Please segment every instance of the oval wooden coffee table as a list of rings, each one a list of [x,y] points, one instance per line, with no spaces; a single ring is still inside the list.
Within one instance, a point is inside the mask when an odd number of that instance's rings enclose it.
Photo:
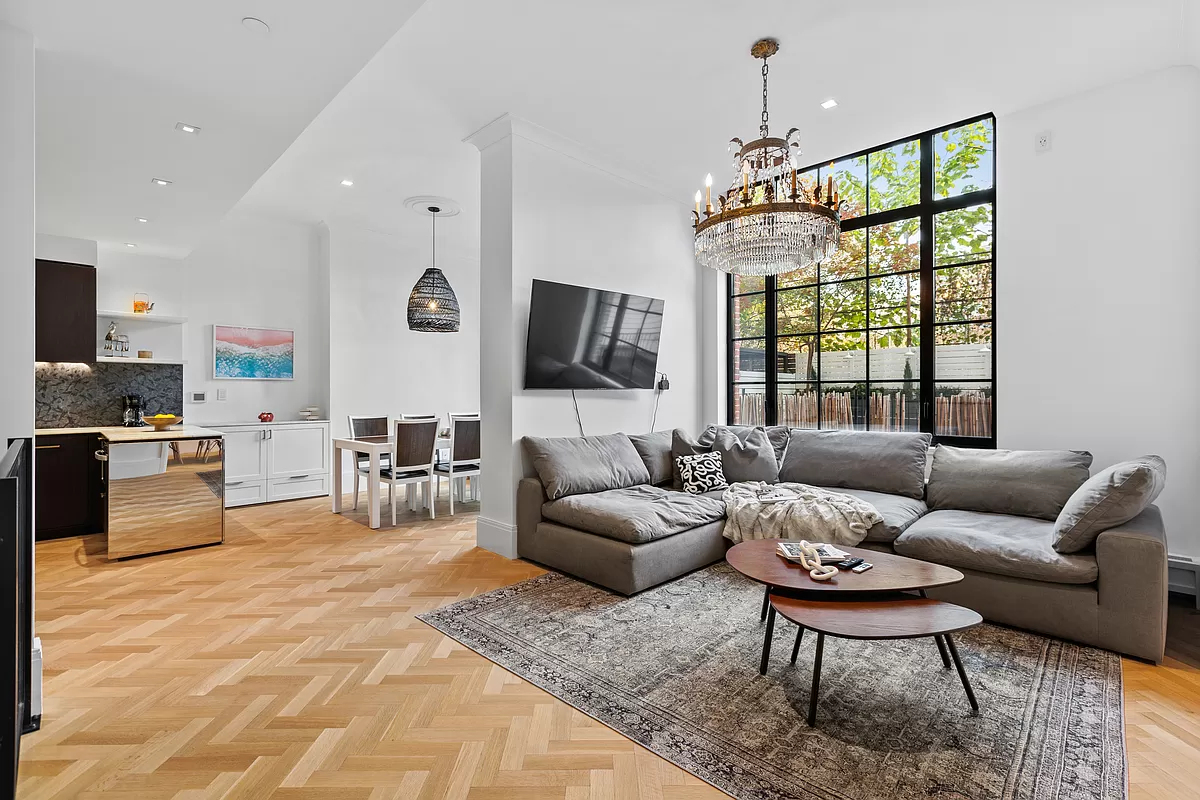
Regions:
[[[955,569],[894,554],[838,544],[838,548],[875,565],[863,574],[843,570],[829,580],[816,581],[805,568],[778,555],[775,548],[780,538],[743,541],[726,551],[726,560],[737,572],[765,585],[761,618],[767,621],[759,674],[766,674],[777,612],[799,625],[791,661],[795,662],[806,625],[777,607],[797,608],[798,617],[807,617],[822,608],[824,616],[816,615],[820,625],[834,625],[830,630],[817,629],[818,639],[809,720],[814,723],[823,637],[826,633],[845,638],[875,639],[933,637],[945,668],[951,667],[952,657],[974,711],[978,706],[949,634],[983,621],[974,611],[924,597],[926,589],[962,582],[964,575]],[[961,621],[974,618],[972,622],[940,631],[945,620]],[[904,592],[919,592],[919,598]],[[891,630],[890,635],[877,635]]]
[[[938,645],[944,666],[948,668],[952,659],[965,691],[973,713],[978,713],[978,703],[951,634],[981,624],[982,618],[976,611],[937,600],[898,593],[858,596],[862,599],[816,599],[800,597],[771,596],[771,610],[796,624],[799,628],[790,660],[795,663],[805,629],[817,632],[808,717],[808,725],[815,725],[824,639],[826,635],[849,639],[872,640],[932,637]],[[764,660],[769,657],[770,637],[769,632],[764,652]]]

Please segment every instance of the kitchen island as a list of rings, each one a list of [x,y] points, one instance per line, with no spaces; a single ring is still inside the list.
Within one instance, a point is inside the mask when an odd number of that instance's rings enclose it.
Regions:
[[[224,452],[222,432],[196,426],[181,425],[161,431],[148,427],[100,428],[101,447],[94,455],[103,465],[108,558],[118,559],[224,542]]]

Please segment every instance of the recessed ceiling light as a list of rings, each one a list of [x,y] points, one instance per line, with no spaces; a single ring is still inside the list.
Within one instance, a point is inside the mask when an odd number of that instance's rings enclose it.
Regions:
[[[822,102],[821,105],[822,108],[827,110],[836,107],[838,103],[835,99],[829,98]]]
[[[138,217],[136,218],[135,218],[137,222],[142,223],[148,223],[148,218]]]
[[[128,248],[135,248],[138,246],[135,244],[126,242],[125,245]]]
[[[178,122],[175,127],[179,131],[190,134],[198,134],[200,131],[200,127],[180,122]]]
[[[349,187],[354,185],[354,181],[350,179],[344,179],[341,181],[341,185]]]
[[[172,181],[164,179],[158,178],[152,178],[152,183],[159,186],[167,186],[172,184]]]
[[[243,27],[253,33],[264,36],[270,33],[270,28],[268,24],[259,18],[247,16],[241,20]]]

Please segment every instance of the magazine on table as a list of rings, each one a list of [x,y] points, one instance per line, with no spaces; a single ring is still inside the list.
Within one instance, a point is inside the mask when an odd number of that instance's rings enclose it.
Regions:
[[[841,550],[830,544],[820,543],[810,543],[817,551],[819,559],[823,564],[839,562],[849,557],[849,553]],[[798,542],[788,541],[779,541],[776,550],[779,555],[789,560],[799,562],[801,557],[801,549]]]
[[[793,500],[797,499],[798,495],[788,489],[772,488],[770,490],[758,493],[755,499],[762,504],[769,504]]]

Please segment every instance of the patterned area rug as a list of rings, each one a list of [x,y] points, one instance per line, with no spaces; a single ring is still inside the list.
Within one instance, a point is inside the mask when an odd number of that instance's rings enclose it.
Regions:
[[[796,666],[788,663],[796,628],[779,618],[768,675],[759,676],[761,588],[722,563],[628,599],[558,574],[549,574],[420,615],[428,624],[740,800],[809,800],[1081,798],[1111,800],[1126,796],[1120,659],[1111,653],[986,624],[957,635],[958,646],[982,707],[973,717],[955,671],[944,669],[931,639],[863,642],[826,637],[816,729],[805,725],[815,636],[806,636]]]

